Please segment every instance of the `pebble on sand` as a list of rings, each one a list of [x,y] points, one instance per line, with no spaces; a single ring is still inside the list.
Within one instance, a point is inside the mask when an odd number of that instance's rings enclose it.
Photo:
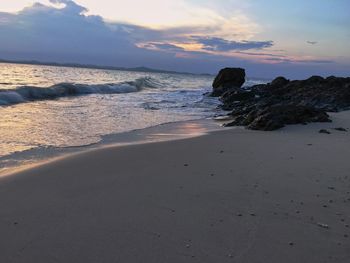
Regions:
[[[327,229],[329,229],[329,225],[322,223],[320,223],[316,224],[320,227]]]
[[[339,128],[334,128],[334,130],[345,132],[347,132],[347,129],[346,129],[342,127],[337,127]]]
[[[324,134],[331,134],[331,132],[329,132],[329,131],[325,129],[321,129],[320,131],[319,129],[319,133]]]

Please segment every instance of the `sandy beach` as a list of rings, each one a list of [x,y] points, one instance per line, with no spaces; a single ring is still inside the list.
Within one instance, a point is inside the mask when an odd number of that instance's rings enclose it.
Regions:
[[[350,128],[350,111],[331,115],[334,123],[328,123],[290,126],[281,130],[270,132],[249,131],[242,128],[229,129],[190,139],[108,148],[91,151],[59,160],[0,179],[0,262],[8,263],[31,262],[85,262],[175,263],[186,262],[247,262],[291,263],[350,262],[350,174],[350,133],[332,129],[339,127]],[[320,134],[319,129],[328,129],[332,134]]]
[[[1,0],[0,9],[0,263],[350,263],[350,48],[350,0],[329,1],[187,0],[110,1],[76,0]]]

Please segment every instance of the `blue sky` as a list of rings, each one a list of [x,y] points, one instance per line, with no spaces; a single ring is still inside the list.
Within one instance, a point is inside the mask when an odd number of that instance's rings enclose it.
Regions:
[[[293,78],[307,77],[309,75],[350,75],[350,50],[348,46],[350,39],[350,1],[346,0],[264,0],[215,0],[150,0],[146,1],[138,0],[119,1],[101,0],[42,0],[36,1],[26,0],[6,1],[0,2],[0,58],[96,64],[131,67],[142,66],[199,73],[214,73],[224,66],[245,67],[249,75],[268,78],[283,75]]]

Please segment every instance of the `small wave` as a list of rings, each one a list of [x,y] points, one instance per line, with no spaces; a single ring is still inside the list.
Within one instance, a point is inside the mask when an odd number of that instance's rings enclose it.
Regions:
[[[149,103],[143,103],[142,105],[143,109],[148,110],[153,110],[151,111],[160,110],[160,108],[153,106]]]
[[[173,105],[178,103],[176,101],[168,100],[159,100],[161,101],[146,102],[141,104],[142,107],[146,110],[160,110],[162,108],[176,108],[177,106],[174,107]]]
[[[162,84],[148,77],[140,78],[133,81],[117,83],[97,84],[84,84],[64,83],[60,83],[47,88],[31,86],[22,86],[15,89],[0,89],[0,106],[12,105],[22,103],[43,100],[49,100],[73,96],[80,96],[92,94],[110,94],[129,93],[141,91],[142,89],[149,88],[161,88]]]
[[[127,83],[134,86],[138,87],[140,89],[146,88],[155,89],[163,88],[164,86],[165,85],[152,78],[148,77],[143,77],[145,78],[139,78],[134,81],[130,82],[125,82]]]

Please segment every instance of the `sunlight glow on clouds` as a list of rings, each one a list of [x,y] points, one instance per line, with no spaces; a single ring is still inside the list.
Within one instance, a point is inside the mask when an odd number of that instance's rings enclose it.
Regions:
[[[232,10],[229,16],[223,15],[211,8],[192,3],[187,0],[149,0],[145,1],[141,0],[114,1],[106,0],[76,0],[75,2],[80,5],[88,8],[87,15],[96,15],[101,16],[109,22],[119,22],[128,23],[155,29],[160,29],[176,27],[209,27],[217,29],[216,36],[220,36],[229,39],[247,39],[253,37],[259,30],[259,26],[238,9]],[[29,6],[36,2],[41,3],[46,5],[71,2],[68,0],[17,0],[4,4],[0,3],[0,11],[19,11],[25,6]]]
[[[243,2],[238,0],[143,0],[112,1],[108,0],[38,0],[36,4],[31,0],[17,0],[0,3],[0,35],[5,36],[0,43],[0,55],[16,58],[24,58],[50,60],[130,66],[150,65],[151,60],[155,67],[182,67],[178,63],[189,64],[205,60],[208,65],[221,65],[225,63],[238,64],[252,63],[258,67],[265,65],[280,65],[303,64],[312,66],[330,64],[342,58],[342,65],[347,65],[350,57],[342,42],[336,41],[336,37],[329,34],[337,31],[329,31],[326,41],[324,36],[315,34],[309,35],[302,33],[307,24],[295,31],[283,27],[288,15],[287,8],[281,20],[274,21],[274,16],[264,15],[263,20],[254,12],[253,7],[263,10],[270,8],[272,13],[279,15],[278,5],[271,5],[275,0],[264,1],[268,7],[260,6],[256,0],[247,0]]]
[[[100,0],[98,2],[94,0],[77,0],[77,3],[88,6],[90,10],[89,14],[99,15],[111,21],[124,22],[150,27],[156,29],[160,29],[172,27],[193,26],[205,26],[222,25],[223,29],[232,29],[232,25],[236,27],[235,31],[250,34],[256,31],[257,25],[254,23],[238,9],[231,11],[229,16],[223,15],[211,8],[207,7],[203,4],[194,3],[188,0],[150,0],[144,1],[136,0],[120,1]]]
[[[88,14],[99,15],[111,21],[120,21],[151,27],[161,28],[170,26],[191,25],[202,25],[209,24],[216,20],[221,20],[222,16],[217,12],[210,8],[200,5],[191,3],[191,1],[181,0],[149,0],[145,1],[139,0],[131,0],[125,1],[117,0],[113,1],[107,0],[77,0],[76,3],[80,5],[85,6],[90,10]],[[13,12],[20,11],[23,7],[32,5],[37,2],[47,5],[51,2],[53,3],[61,2],[59,3],[70,2],[65,0],[54,1],[46,0],[21,0],[9,1],[5,0],[0,3],[0,10],[4,12]]]

